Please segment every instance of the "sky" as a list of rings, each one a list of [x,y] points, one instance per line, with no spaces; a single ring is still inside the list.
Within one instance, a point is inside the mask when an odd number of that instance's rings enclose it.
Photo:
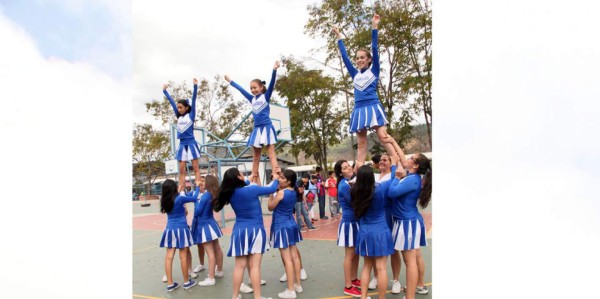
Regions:
[[[56,1],[0,1],[0,34],[3,44],[0,66],[1,101],[0,124],[4,145],[2,149],[3,213],[0,224],[3,229],[2,266],[0,280],[11,298],[107,298],[131,296],[131,127],[143,116],[136,111],[145,97],[159,97],[164,80],[181,81],[225,72],[241,82],[268,75],[275,59],[280,55],[313,48],[307,40],[301,40],[306,1],[229,2],[226,7],[210,2],[194,8],[192,2]],[[455,0],[434,3],[433,79],[434,93],[433,162],[433,268],[435,297],[504,298],[507,292],[521,298],[562,298],[571,296],[577,286],[592,286],[595,282],[594,270],[600,265],[600,183],[600,137],[600,109],[597,71],[600,66],[599,25],[600,3],[596,1],[502,1],[494,2]],[[98,287],[98,281],[110,279],[110,287]],[[470,292],[463,292],[467,280]],[[159,22],[170,26],[156,27]]]

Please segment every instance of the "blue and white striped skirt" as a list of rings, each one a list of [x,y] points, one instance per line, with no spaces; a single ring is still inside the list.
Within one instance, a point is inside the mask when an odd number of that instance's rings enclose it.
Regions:
[[[406,250],[418,249],[422,246],[427,246],[426,237],[426,232],[424,224],[422,217],[417,218],[415,219],[405,220],[394,217],[394,225],[392,229],[392,235],[394,244],[394,248],[401,251]]]
[[[248,148],[249,147],[253,146],[261,149],[263,145],[277,144],[277,135],[274,127],[271,123],[263,125],[254,127],[252,132],[247,143]]]
[[[386,223],[383,221],[379,223],[360,224],[360,230],[358,234],[355,252],[361,256],[375,257],[380,256],[388,256],[395,252],[391,232],[388,228]]]
[[[358,131],[365,129],[374,129],[375,127],[384,126],[388,124],[384,110],[380,102],[373,104],[358,108],[354,108],[351,114],[349,130],[349,133],[355,133]]]
[[[197,143],[195,141],[194,143],[189,145],[187,144],[182,144],[180,143],[176,156],[176,160],[181,161],[189,161],[197,159],[200,157],[200,150]]]
[[[223,235],[221,230],[217,223],[214,219],[202,219],[200,220],[194,220],[195,227],[193,226],[191,232],[195,242],[197,244],[205,243],[219,238]]]
[[[189,247],[195,244],[194,240],[190,231],[188,227],[184,228],[176,228],[172,229],[166,228],[163,233],[160,243],[160,247],[173,248],[184,248]]]
[[[266,232],[264,226],[249,226],[237,227],[237,222],[232,230],[230,246],[227,255],[228,256],[244,256],[256,253],[264,253],[265,251],[270,249],[267,239]]]
[[[357,238],[359,230],[359,225],[357,221],[346,222],[342,220],[338,227],[338,234],[337,245],[343,247],[354,247],[357,243]]]
[[[287,248],[303,240],[298,226],[296,222],[292,220],[293,221],[281,224],[274,224],[271,226],[270,239],[270,246],[273,248]]]

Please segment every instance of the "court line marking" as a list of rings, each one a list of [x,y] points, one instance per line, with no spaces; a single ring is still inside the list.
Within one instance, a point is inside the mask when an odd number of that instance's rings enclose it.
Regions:
[[[152,299],[164,299],[166,298],[160,297],[147,296],[145,295],[133,294],[133,297],[141,298]]]
[[[328,297],[323,297],[319,299],[338,299],[349,298],[353,298],[353,296],[345,295],[346,296]],[[377,292],[373,292],[371,293],[367,293],[368,296],[376,295],[379,293]],[[431,282],[423,284],[426,286],[431,286],[432,284]],[[387,290],[386,293],[391,293],[391,290]]]
[[[144,251],[160,247],[156,245],[152,245],[154,246],[143,248],[138,250],[134,250],[133,253],[136,254],[134,253],[139,253]]]

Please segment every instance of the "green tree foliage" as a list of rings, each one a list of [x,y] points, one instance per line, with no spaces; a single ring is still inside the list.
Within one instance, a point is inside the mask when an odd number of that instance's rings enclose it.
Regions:
[[[327,157],[328,147],[339,143],[341,139],[340,128],[341,122],[345,115],[334,103],[334,99],[338,92],[332,77],[324,76],[320,70],[310,70],[305,68],[303,64],[289,57],[284,62],[286,66],[287,72],[277,80],[277,90],[280,95],[285,98],[290,109],[290,118],[294,143],[290,153],[297,155],[302,151],[307,156],[312,156],[327,172]]]
[[[360,49],[370,49],[371,18],[375,11],[382,17],[379,29],[379,48],[381,67],[378,94],[390,122],[389,131],[401,144],[410,138],[410,123],[416,115],[422,112],[427,123],[429,136],[431,136],[431,17],[430,0],[384,0],[375,2],[375,8],[368,6],[361,0],[324,0],[319,4],[308,7],[310,17],[304,29],[309,36],[327,38],[327,44],[322,48],[327,54],[326,65],[337,71],[336,84],[345,93],[346,97],[353,96],[351,80],[345,71],[337,45],[336,37],[332,32],[332,25],[338,26],[344,38],[344,42],[351,56]],[[348,102],[346,108],[349,116],[351,108]]]
[[[146,186],[147,194],[150,194],[150,188],[158,176],[165,174],[165,170],[164,161],[170,156],[170,150],[169,133],[166,131],[154,130],[150,124],[134,124],[132,144],[133,146],[133,174],[136,179],[143,182]]]

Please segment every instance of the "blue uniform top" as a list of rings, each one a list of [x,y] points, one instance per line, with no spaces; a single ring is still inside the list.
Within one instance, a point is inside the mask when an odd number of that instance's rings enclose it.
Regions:
[[[193,196],[182,195],[178,195],[175,199],[174,205],[172,211],[166,214],[168,218],[167,223],[167,229],[184,228],[189,228],[185,214],[185,209],[184,204],[188,202],[192,202],[196,201],[198,192],[201,190],[197,186],[196,189],[192,195]]]
[[[394,203],[392,211],[392,215],[400,219],[414,219],[420,217],[420,214],[418,210],[417,205],[421,190],[421,180],[420,175],[413,173],[408,173],[406,177],[399,179],[395,177],[392,180],[391,185],[386,195],[393,199]]]
[[[194,84],[191,108],[190,112],[184,115],[180,115],[177,120],[177,138],[180,139],[180,144],[190,145],[195,143],[195,140],[193,132],[194,128],[195,112],[195,105],[197,93],[197,84]],[[169,101],[177,117],[178,113],[176,104],[166,89],[162,91]]]
[[[338,187],[338,199],[339,203],[342,208],[343,212],[342,217],[342,221],[348,222],[357,221],[357,218],[355,217],[354,210],[351,205],[350,186],[347,179],[345,177],[340,180]]]
[[[340,49],[343,61],[347,69],[353,80],[355,104],[355,109],[376,103],[379,103],[377,92],[378,79],[380,72],[380,66],[378,50],[378,29],[372,29],[372,61],[371,68],[366,68],[359,71],[353,66],[349,57],[342,39],[338,39],[338,45]]]
[[[295,207],[296,201],[297,201],[296,192],[293,190],[284,189],[284,194],[283,198],[277,205],[273,211],[273,223],[276,224],[286,223],[291,220],[294,221],[293,215],[293,211]]]
[[[391,211],[393,204],[393,199],[387,195],[387,192],[391,183],[391,179],[395,174],[396,169],[396,165],[393,165],[389,174],[388,173],[389,177],[385,177],[385,178],[381,177],[378,183],[383,185],[385,189],[384,193],[386,201],[385,200],[385,205],[386,211]]]
[[[236,215],[236,221],[235,225],[241,224],[248,225],[263,225],[262,210],[258,196],[271,194],[276,191],[280,181],[276,180],[267,186],[250,185],[241,187],[235,189],[231,198],[230,203]]]
[[[212,195],[210,192],[206,191],[207,192],[203,193],[200,199],[197,203],[195,207],[194,217],[197,217],[199,221],[200,220],[208,220],[213,219],[214,221],[214,218],[212,210]]]
[[[272,72],[272,76],[268,86],[265,94],[261,94],[256,97],[244,90],[240,85],[233,81],[230,82],[231,85],[240,91],[247,100],[249,100],[252,105],[252,113],[254,121],[254,127],[270,124],[272,123],[270,116],[270,108],[269,104],[271,96],[275,82],[276,74],[275,68]]]

